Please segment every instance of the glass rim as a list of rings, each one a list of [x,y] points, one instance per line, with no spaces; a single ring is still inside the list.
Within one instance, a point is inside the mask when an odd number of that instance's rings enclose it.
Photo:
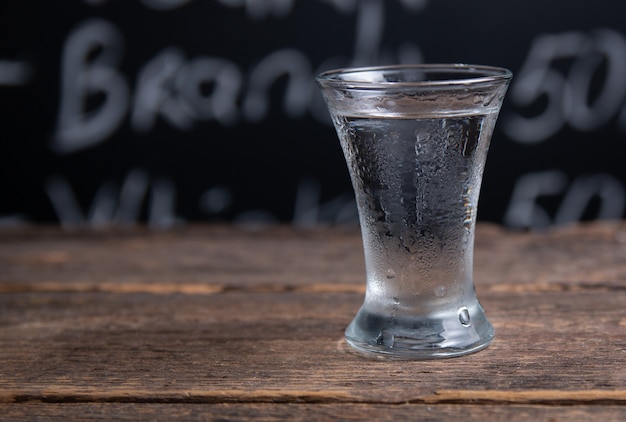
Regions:
[[[446,87],[463,86],[499,82],[505,82],[511,79],[513,75],[511,71],[503,67],[484,65],[478,65],[458,63],[447,64],[403,64],[379,66],[357,67],[347,67],[329,70],[321,73],[316,77],[316,81],[323,85],[353,89],[383,89],[409,87],[415,88],[426,87]],[[416,71],[428,73],[439,73],[458,74],[460,78],[432,79],[397,81],[369,81],[355,76],[367,73],[378,73],[382,75],[385,71],[389,72],[398,71]]]

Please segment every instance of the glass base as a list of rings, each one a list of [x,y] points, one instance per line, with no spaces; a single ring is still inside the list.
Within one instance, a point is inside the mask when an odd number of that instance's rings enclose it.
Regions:
[[[385,355],[392,357],[420,360],[453,357],[476,352],[488,346],[494,338],[494,329],[487,319],[480,304],[476,303],[472,308],[463,306],[456,309],[423,316],[384,316],[372,312],[364,305],[346,330],[345,335],[347,343],[358,351],[373,354]]]

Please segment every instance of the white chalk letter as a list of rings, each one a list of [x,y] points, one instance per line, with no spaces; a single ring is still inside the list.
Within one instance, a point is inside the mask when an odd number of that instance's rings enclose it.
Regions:
[[[51,147],[61,153],[71,153],[97,144],[103,141],[118,128],[127,110],[129,94],[127,83],[116,67],[121,59],[123,48],[123,40],[117,28],[104,20],[90,20],[82,23],[70,34],[64,47],[62,63],[61,100],[56,133]],[[88,107],[88,99],[100,99],[95,110]]]

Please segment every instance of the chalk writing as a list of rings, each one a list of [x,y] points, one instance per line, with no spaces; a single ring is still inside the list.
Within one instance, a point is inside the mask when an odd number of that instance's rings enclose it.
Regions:
[[[154,127],[157,116],[161,116],[172,125],[181,129],[188,129],[192,127],[193,119],[180,104],[181,99],[173,90],[172,85],[176,75],[185,62],[182,52],[174,48],[170,48],[163,51],[143,67],[139,72],[138,83],[131,119],[132,126],[138,133],[146,133]]]
[[[51,147],[61,153],[70,153],[96,144],[103,141],[117,129],[125,115],[128,104],[129,93],[127,83],[116,67],[120,63],[124,44],[123,39],[115,26],[104,20],[89,20],[80,23],[71,33],[63,51],[62,68],[61,94],[57,128]],[[100,94],[104,100],[95,111],[87,109],[87,97]],[[91,53],[97,50],[100,52],[95,57],[90,58]]]
[[[226,126],[234,124],[240,118],[249,123],[258,123],[266,117],[269,105],[270,89],[279,78],[287,77],[288,83],[284,94],[283,111],[289,117],[299,117],[309,112],[321,121],[328,122],[327,112],[315,94],[314,76],[317,72],[304,52],[291,48],[279,49],[269,54],[252,67],[245,81],[241,67],[227,58],[204,56],[187,58],[181,48],[169,45],[140,68],[133,93],[127,77],[119,70],[125,47],[123,32],[112,23],[101,19],[81,21],[69,34],[63,50],[60,106],[52,148],[60,154],[74,153],[106,141],[122,124],[129,109],[132,128],[138,133],[147,133],[154,128],[158,118],[162,118],[175,128],[185,131],[192,130],[196,121],[214,121]],[[364,0],[359,2],[331,2],[341,10],[357,12],[357,19],[354,57],[350,60],[343,60],[343,64],[360,65],[376,63],[379,58],[381,38],[384,25],[383,0]],[[421,51],[413,43],[404,43],[398,50],[395,62],[416,62],[421,60]],[[245,2],[246,7],[279,7],[291,10],[291,2],[265,2]],[[404,1],[403,4],[414,9],[424,5],[424,1]],[[185,2],[156,2],[174,8],[181,6]],[[102,99],[95,108],[89,108],[89,102],[95,97]],[[202,85],[212,85],[212,92],[204,93]],[[226,2],[230,6],[242,6],[243,2]],[[155,2],[147,2],[151,7],[155,7]]]
[[[312,67],[307,57],[297,50],[287,49],[277,51],[268,56],[257,65],[251,73],[249,89],[244,102],[244,115],[248,121],[257,122],[264,118],[267,113],[269,105],[269,88],[281,76],[288,75],[288,82],[284,99],[284,112],[291,117],[298,117],[304,114],[308,108],[313,94]]]
[[[144,51],[132,51],[138,44],[132,22],[115,18],[121,3],[108,0],[81,0],[89,15],[102,17],[65,21],[61,43],[47,51],[60,51],[59,97],[46,96],[53,108],[40,109],[55,117],[52,129],[44,127],[52,162],[69,164],[99,151],[88,151],[115,139],[111,149],[123,148],[140,133],[142,142],[162,138],[157,131],[165,126],[188,135],[204,125],[222,133],[232,129],[235,136],[261,135],[279,119],[299,119],[305,124],[331,124],[314,82],[314,75],[329,68],[387,63],[421,63],[425,58],[420,45],[431,41],[407,29],[407,39],[390,24],[398,12],[417,13],[427,10],[430,0],[318,0],[316,5],[349,27],[341,52],[322,57],[307,50],[313,46],[299,44],[286,37],[255,50],[254,57],[238,49],[216,49],[221,53],[211,54],[211,39],[203,54],[184,37],[171,36]],[[565,141],[558,135],[564,131],[593,134],[595,149],[626,132],[626,36],[616,28],[600,27],[595,30],[535,34],[514,77],[498,127],[506,137],[496,141],[512,148],[535,148],[540,155],[542,146]],[[177,183],[177,162],[173,162],[167,178],[151,177],[152,158],[134,163],[130,152],[122,181],[106,175],[85,198],[78,195],[86,189],[64,174],[61,166],[53,165],[43,187],[59,220],[64,226],[130,224],[144,220],[154,227],[167,227],[182,222],[180,204],[197,204],[190,213],[212,219],[225,219],[244,224],[277,222],[278,214],[268,203],[242,211],[240,197],[247,193],[240,185],[208,179],[199,196],[179,203]],[[499,217],[509,227],[535,229],[590,218],[623,218],[626,205],[626,181],[618,167],[601,171],[596,160],[593,169],[569,171],[565,158],[542,171],[529,172],[525,168],[510,186],[503,185],[505,214]],[[210,7],[193,0],[136,0],[130,14],[140,9],[155,22],[200,10],[223,13],[240,25],[258,30],[270,24],[283,31],[303,8],[296,0],[215,0]],[[304,226],[358,221],[351,191],[328,198],[323,191],[329,180],[298,174],[299,183],[293,193],[293,225]],[[0,60],[0,86],[13,102],[17,92],[38,91],[50,73],[30,51],[16,55],[10,45]],[[0,222],[22,221],[29,216],[19,213],[0,217]],[[222,137],[205,136],[207,152]],[[385,42],[391,34],[394,43]],[[575,141],[586,142],[581,135]],[[211,175],[220,168],[210,168]]]
[[[44,188],[58,216],[60,224],[67,228],[72,228],[88,226],[95,227],[103,227],[113,225],[132,225],[142,221],[142,210],[147,207],[147,222],[151,227],[160,228],[166,228],[183,221],[175,215],[175,203],[176,189],[172,181],[166,178],[158,178],[152,181],[147,172],[141,169],[134,169],[129,172],[120,186],[112,181],[104,181],[94,197],[88,212],[84,213],[69,182],[65,177],[58,175],[51,175],[47,178]]]
[[[581,220],[593,201],[600,202],[595,219],[619,219],[623,217],[626,205],[626,187],[617,178],[607,173],[587,174],[580,175],[568,185],[568,177],[560,169],[524,174],[518,180],[514,188],[509,206],[504,217],[504,223],[508,226],[514,228],[522,228],[539,229],[555,225],[562,225]],[[560,198],[560,203],[554,217],[540,205],[541,199],[547,197]]]
[[[212,217],[218,216],[229,209],[233,201],[233,195],[231,190],[227,186],[218,185],[207,190],[200,196],[199,205],[200,210],[205,214]]]
[[[537,103],[545,98],[546,104],[542,111],[536,115],[528,117],[522,114],[509,113],[503,117],[503,128],[510,138],[521,143],[537,143],[545,141],[558,132],[567,124],[580,131],[593,131],[605,125],[621,111],[620,120],[622,128],[626,113],[623,108],[626,95],[626,41],[623,35],[613,29],[601,28],[589,34],[577,31],[555,34],[540,35],[533,42],[524,64],[514,79],[509,95],[512,103],[517,107],[523,109]],[[607,65],[601,89],[591,98],[591,83],[603,64]],[[569,64],[569,72],[565,73],[559,70],[558,63],[566,60]]]
[[[18,86],[28,84],[32,78],[33,70],[32,66],[28,63],[12,60],[6,60],[0,59],[0,85],[11,86]]]
[[[356,203],[353,195],[348,193],[339,195],[326,202],[321,202],[321,187],[318,180],[312,178],[305,178],[300,183],[298,187],[294,208],[294,214],[292,222],[296,227],[311,227],[318,226],[322,224],[356,224],[358,219]]]

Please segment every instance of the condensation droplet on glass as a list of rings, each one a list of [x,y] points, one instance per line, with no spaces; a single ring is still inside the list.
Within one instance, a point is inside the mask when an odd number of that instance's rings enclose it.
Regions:
[[[393,348],[395,341],[395,337],[392,331],[385,329],[379,333],[379,334],[376,340],[377,345],[382,345],[386,346],[390,348]]]
[[[391,268],[389,268],[386,272],[386,277],[389,279],[395,278],[396,276],[396,275],[395,271]]]
[[[471,230],[472,223],[474,219],[474,207],[471,201],[472,189],[470,186],[465,186],[462,197],[463,201],[464,216],[463,225],[467,230]]]
[[[467,307],[460,307],[458,311],[458,317],[460,322],[463,326],[468,327],[471,325],[471,321],[469,311]]]
[[[415,133],[416,140],[415,147],[415,151],[416,155],[418,155],[423,154],[427,152],[427,147],[424,143],[428,141],[431,137],[430,133],[426,132],[421,132],[419,131]]]
[[[445,296],[447,292],[447,290],[445,286],[439,286],[435,288],[435,296],[440,298]]]

